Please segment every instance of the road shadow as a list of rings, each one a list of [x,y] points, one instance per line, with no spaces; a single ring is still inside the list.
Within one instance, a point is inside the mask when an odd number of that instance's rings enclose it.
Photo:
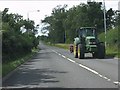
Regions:
[[[45,60],[47,60],[49,58],[50,59],[51,58],[49,54],[51,53],[48,52],[46,53],[38,53],[35,55],[29,60],[22,65],[31,65],[35,62],[39,62]]]
[[[83,57],[85,58],[80,60],[85,60],[98,59],[114,59],[116,54],[109,54],[104,57],[106,58],[101,58],[89,57]]]
[[[42,51],[38,52],[34,57],[31,58],[33,59],[37,59],[35,60],[40,59],[38,60],[43,59],[48,59],[49,58],[50,59],[51,58],[50,54],[54,52],[51,51]]]
[[[20,69],[11,76],[12,77],[8,79],[4,82],[3,83],[2,87],[3,85],[3,87],[10,86],[17,86],[32,85],[41,85],[42,82],[42,84],[45,83],[58,83],[59,81],[55,76],[55,74],[64,74],[68,72],[63,71],[59,71],[48,69],[50,68],[36,69],[28,67],[29,68],[27,68],[24,67]]]
[[[88,60],[101,59],[114,59],[114,55],[113,57],[111,56],[105,56],[105,58],[100,58],[88,57],[83,57],[85,58],[80,60]]]
[[[59,71],[54,69],[48,68],[47,68],[43,66],[43,68],[38,66],[34,66],[37,64],[35,63],[40,63],[41,61],[41,63],[48,60],[49,59],[51,59],[51,55],[48,54],[52,54],[51,53],[48,49],[46,52],[44,50],[38,53],[33,57],[32,58],[32,59],[28,61],[19,67],[19,69],[13,73],[10,77],[11,78],[6,79],[3,83],[2,81],[2,86],[4,87],[13,86],[18,87],[16,86],[20,87],[18,86],[34,85],[36,85],[40,86],[38,85],[42,86],[40,85],[51,83],[51,84],[55,83],[59,83],[60,81],[56,78],[56,74],[61,74],[63,75],[67,73],[66,71]],[[53,53],[55,52],[51,52]]]

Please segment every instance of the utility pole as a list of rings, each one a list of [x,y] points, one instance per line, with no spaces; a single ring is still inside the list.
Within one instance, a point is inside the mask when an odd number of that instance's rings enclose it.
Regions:
[[[120,0],[119,0],[118,5],[118,9],[120,12]]]
[[[107,44],[106,39],[106,13],[105,4],[105,0],[103,0],[104,8],[104,24],[105,36],[105,48]]]
[[[87,2],[91,2],[91,0],[87,0]]]
[[[40,12],[40,10],[36,10],[32,11],[28,11],[27,14],[27,18],[29,22],[29,13],[34,12]]]
[[[87,0],[87,4],[91,3],[91,0]]]
[[[105,4],[105,0],[103,0],[104,13],[104,25],[105,37],[105,48],[107,44],[106,39],[106,9]],[[90,3],[91,1],[92,0],[87,0],[87,3]]]
[[[40,10],[36,10],[32,11],[28,11],[27,14],[27,19],[29,23],[29,13],[36,12],[40,12]],[[28,30],[28,35],[30,31],[31,30]]]

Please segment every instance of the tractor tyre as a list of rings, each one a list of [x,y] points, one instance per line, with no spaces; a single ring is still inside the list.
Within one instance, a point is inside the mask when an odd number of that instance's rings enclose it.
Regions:
[[[84,59],[84,48],[82,44],[79,44],[78,47],[78,58],[80,59]]]
[[[100,59],[104,59],[105,57],[105,45],[101,44],[99,44],[98,47],[98,58]]]
[[[76,45],[74,45],[74,57],[77,58],[78,58],[78,46]]]

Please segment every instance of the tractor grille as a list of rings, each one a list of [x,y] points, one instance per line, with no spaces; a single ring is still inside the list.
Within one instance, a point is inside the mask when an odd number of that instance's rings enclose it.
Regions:
[[[90,45],[96,45],[96,40],[94,39],[90,39]]]
[[[90,50],[92,52],[96,52],[97,50],[97,48],[95,47],[91,47]]]

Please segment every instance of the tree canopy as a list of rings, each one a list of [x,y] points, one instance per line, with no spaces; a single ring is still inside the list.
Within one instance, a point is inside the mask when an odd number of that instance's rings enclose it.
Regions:
[[[59,5],[53,9],[51,16],[48,16],[44,18],[45,19],[41,22],[48,25],[44,27],[43,30],[47,30],[49,31],[49,35],[48,36],[50,41],[56,43],[69,43],[73,42],[75,36],[76,30],[77,29],[79,29],[81,27],[96,27],[97,29],[97,33],[100,33],[104,31],[104,20],[103,7],[101,2],[90,2],[86,4],[82,3],[69,9],[69,10],[66,9],[67,5],[62,6],[60,5]],[[107,28],[107,30],[115,26],[115,18],[112,17],[116,14],[114,12],[111,8],[107,11],[106,12]]]
[[[24,20],[22,16],[17,14],[11,14],[13,13],[8,14],[9,9],[7,8],[5,8],[3,12],[2,10],[2,30],[3,34],[2,37],[3,35],[2,46],[3,62],[5,62],[14,58],[16,58],[17,55],[18,57],[25,54],[30,53],[32,48],[35,47],[37,47],[38,43],[38,39],[35,36],[35,30],[34,21],[29,20],[28,22],[28,20]],[[20,29],[22,26],[26,26],[24,27],[27,31],[23,33],[22,32]]]

